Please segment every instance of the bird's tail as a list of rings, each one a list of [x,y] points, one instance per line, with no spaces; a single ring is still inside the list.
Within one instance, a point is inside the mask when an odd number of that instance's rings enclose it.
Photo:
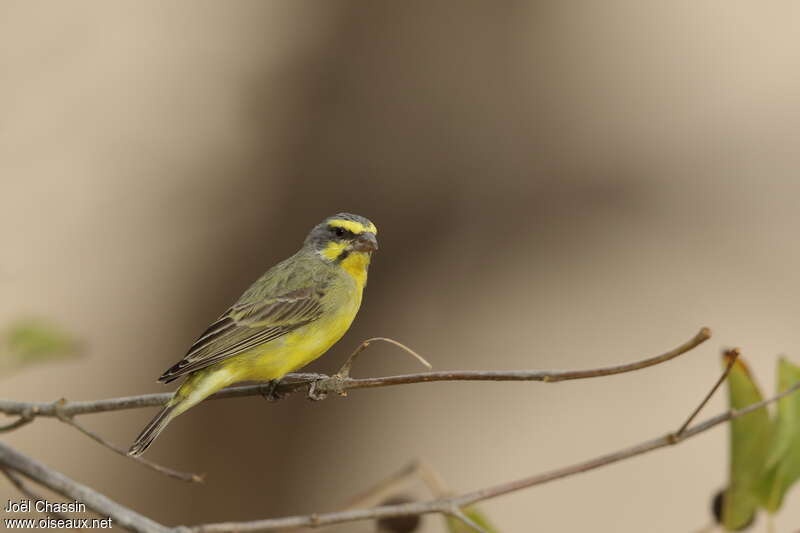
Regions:
[[[164,430],[171,420],[175,418],[179,413],[176,409],[177,403],[170,402],[158,413],[142,431],[128,450],[128,455],[135,456],[139,456],[145,452],[159,434]]]
[[[236,374],[222,370],[212,371],[205,371],[201,370],[189,376],[166,405],[142,431],[128,451],[128,455],[137,456],[142,454],[173,419],[217,391],[238,380]]]

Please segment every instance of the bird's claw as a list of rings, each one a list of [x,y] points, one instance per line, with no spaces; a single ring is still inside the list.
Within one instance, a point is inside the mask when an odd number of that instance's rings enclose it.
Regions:
[[[264,399],[271,402],[275,402],[280,400],[285,397],[287,393],[278,391],[278,389],[281,383],[282,379],[277,379],[275,380],[271,380],[265,384],[262,390],[262,395]]]
[[[322,390],[318,390],[318,383],[324,380],[321,379],[310,381],[307,395],[308,399],[314,401],[319,401],[324,400],[327,396],[327,392]]]

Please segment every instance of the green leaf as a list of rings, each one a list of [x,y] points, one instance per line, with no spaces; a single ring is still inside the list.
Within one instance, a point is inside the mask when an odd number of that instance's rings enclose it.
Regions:
[[[493,527],[484,514],[479,511],[475,506],[467,507],[462,510],[465,515],[488,533],[498,533],[498,531]],[[445,519],[446,521],[447,529],[449,533],[476,533],[476,530],[457,518],[448,515]]]
[[[774,433],[766,463],[766,470],[758,487],[758,494],[764,507],[772,514],[780,509],[785,495],[788,490],[800,477],[800,394],[792,394],[779,400]],[[777,376],[779,393],[784,392],[800,380],[800,368],[781,357],[778,364]]]
[[[744,527],[752,521],[759,505],[759,499],[756,493],[756,486],[762,477],[769,449],[772,427],[768,411],[765,407],[734,419],[729,423],[730,443],[730,481],[725,493],[722,515],[722,524],[727,530],[735,531]],[[727,379],[728,387],[729,405],[731,409],[740,409],[757,402],[762,401],[763,397],[746,364],[740,358],[733,366]],[[725,359],[727,365],[728,358],[726,354]]]
[[[4,336],[5,349],[0,352],[0,369],[11,369],[25,365],[73,356],[80,353],[81,344],[75,337],[62,329],[46,321],[39,319],[26,319],[17,321],[7,328]]]

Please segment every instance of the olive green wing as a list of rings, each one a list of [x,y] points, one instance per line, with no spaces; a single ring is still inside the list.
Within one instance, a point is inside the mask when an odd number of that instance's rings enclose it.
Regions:
[[[322,315],[321,292],[311,288],[303,288],[288,292],[280,296],[253,302],[238,303],[232,307],[208,328],[191,347],[185,357],[166,371],[158,380],[166,383],[192,372],[196,371],[242,353],[276,339],[296,329],[315,321]]]

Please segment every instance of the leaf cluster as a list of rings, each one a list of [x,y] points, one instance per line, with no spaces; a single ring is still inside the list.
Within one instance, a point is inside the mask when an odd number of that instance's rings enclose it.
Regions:
[[[786,494],[794,483],[800,478],[800,395],[790,395],[779,400],[776,414],[772,417],[766,407],[732,420],[729,425],[730,447],[729,484],[723,493],[714,500],[720,523],[729,531],[738,531],[747,527],[753,522],[758,511],[762,508],[772,515],[781,508]],[[748,367],[742,360],[736,360],[727,378],[730,409],[740,409],[763,400],[763,396]],[[785,358],[779,358],[777,372],[777,392],[782,393],[800,381],[800,367],[790,362]]]

